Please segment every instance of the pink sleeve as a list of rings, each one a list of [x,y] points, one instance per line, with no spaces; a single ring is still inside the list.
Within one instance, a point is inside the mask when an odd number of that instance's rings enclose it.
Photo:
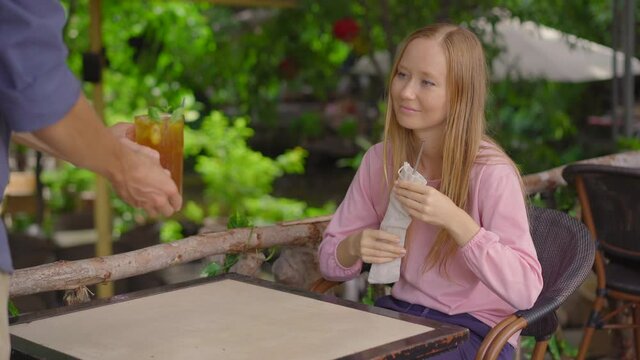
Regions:
[[[487,165],[478,180],[477,197],[481,229],[461,250],[462,255],[469,267],[488,288],[516,309],[524,310],[532,306],[540,293],[543,283],[540,265],[530,233],[525,203],[518,177],[511,165],[502,164],[500,165]]]
[[[375,176],[376,161],[373,147],[365,155],[357,172],[342,202],[334,214],[324,234],[323,240],[319,247],[318,254],[320,271],[324,278],[336,281],[344,281],[357,277],[361,271],[363,265],[361,260],[348,269],[339,263],[336,256],[336,250],[340,242],[353,233],[368,228],[379,229],[380,219],[375,209],[372,194],[372,182],[380,182],[381,179],[371,178]]]

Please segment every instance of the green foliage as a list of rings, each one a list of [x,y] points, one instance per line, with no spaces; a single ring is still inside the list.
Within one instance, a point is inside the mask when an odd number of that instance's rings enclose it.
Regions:
[[[304,138],[318,138],[325,134],[324,122],[320,115],[316,113],[312,112],[306,112],[296,119],[292,125],[292,129],[294,133],[299,134]]]
[[[114,215],[113,224],[113,236],[118,237],[128,230],[132,229],[135,225],[144,221],[145,217],[144,211],[135,208],[127,204],[122,200],[113,194],[110,199],[110,200]]]
[[[503,81],[492,84],[492,91],[488,107],[489,113],[487,118],[490,132],[496,139],[520,165],[523,173],[530,173],[540,171],[579,159],[578,154],[569,150],[578,146],[574,137],[577,133],[577,129],[567,112],[571,105],[581,93],[581,87],[574,85],[568,85],[543,81],[514,83],[510,81]]]
[[[358,123],[356,119],[352,117],[349,117],[341,122],[337,130],[338,134],[342,137],[348,139],[353,139],[357,136],[358,132]]]
[[[168,220],[164,221],[160,231],[160,240],[165,243],[172,242],[183,238],[182,233],[182,225],[178,221],[174,220]]]
[[[617,147],[622,151],[633,151],[640,150],[640,139],[636,138],[624,137],[620,137],[617,141]]]
[[[79,204],[82,192],[88,191],[93,189],[95,178],[95,174],[87,170],[78,168],[68,163],[63,163],[56,169],[43,171],[41,178],[43,185],[49,189],[48,207],[54,212],[70,212],[78,209]]]
[[[36,219],[34,215],[20,212],[21,213],[12,214],[11,217],[10,227],[7,223],[7,230],[13,233],[24,233],[35,223]]]
[[[162,108],[157,107],[153,106],[148,107],[148,113],[147,111],[148,118],[152,120],[161,121],[163,114],[170,114],[170,120],[175,121],[182,120],[185,111],[184,106],[184,97],[183,100],[182,105],[174,109],[169,106]]]
[[[161,120],[161,115],[162,111],[159,108],[155,107],[149,107],[148,110],[148,117],[153,120]]]
[[[367,286],[366,293],[361,300],[362,304],[373,306],[375,302],[373,285],[369,284]]]
[[[202,223],[204,216],[204,210],[193,201],[188,201],[184,207],[182,212],[185,218],[195,223]]]
[[[557,336],[553,335],[548,343],[547,352],[553,360],[560,360],[564,358],[574,358],[577,356],[578,350],[575,346],[573,346],[563,339],[559,340]],[[521,343],[521,347],[524,352],[525,359],[531,359],[531,353],[535,345],[536,341],[534,337],[526,336],[522,338]]]
[[[265,257],[265,262],[272,260],[279,251],[279,246],[273,246],[267,249],[267,254]]]
[[[550,192],[544,193],[546,194],[537,193],[529,197],[529,201],[531,205],[539,207],[547,208],[547,207],[556,209],[568,213],[570,216],[577,217],[576,208],[578,202],[577,199],[577,195],[574,189],[565,186],[561,186]]]
[[[8,310],[9,316],[13,317],[14,316],[19,316],[20,314],[20,312],[13,302],[10,299],[8,302]]]
[[[363,157],[366,152],[373,144],[370,140],[362,136],[358,136],[354,139],[356,143],[360,149],[360,151],[354,157],[350,158],[343,158],[338,160],[337,165],[339,167],[349,167],[355,170],[359,167]]]
[[[304,160],[307,156],[307,151],[300,147],[289,150],[273,159],[249,148],[247,141],[253,134],[253,130],[249,127],[246,119],[241,117],[230,121],[222,112],[213,112],[203,119],[198,130],[185,129],[185,153],[196,158],[195,171],[200,174],[205,185],[205,202],[212,205],[207,208],[208,216],[221,216],[236,212],[242,212],[262,223],[294,219],[304,215],[308,206],[303,202],[291,199],[271,197],[272,185],[275,179],[285,174],[299,174],[304,172]]]
[[[240,257],[240,254],[225,254],[224,261],[222,265],[214,261],[210,263],[202,270],[201,275],[203,276],[212,277],[221,274],[227,273],[231,267],[237,263]],[[228,229],[253,227],[252,222],[253,221],[240,212],[236,212],[229,217],[227,224]],[[271,257],[274,250],[269,249]]]
[[[227,229],[241,228],[252,227],[253,225],[251,219],[239,212],[236,212],[230,216],[228,220],[227,227]]]
[[[204,277],[214,277],[220,274],[224,273],[224,272],[221,265],[217,262],[213,261],[208,264],[201,272],[201,276]]]

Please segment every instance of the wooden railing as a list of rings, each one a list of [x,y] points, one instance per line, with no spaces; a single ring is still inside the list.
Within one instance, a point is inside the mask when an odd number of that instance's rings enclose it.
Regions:
[[[331,217],[326,216],[250,229],[234,229],[223,232],[197,234],[172,243],[157,245],[116,255],[73,261],[62,261],[16,270],[11,279],[10,296],[13,297],[55,290],[71,290],[90,285],[132,277],[217,254],[238,253],[255,254],[254,250],[263,249],[278,245],[283,246],[307,246],[315,249],[322,239],[322,235]],[[561,174],[563,166],[542,172],[528,175],[523,178],[527,193],[532,194],[552,190],[565,184]],[[592,163],[631,167],[640,167],[640,151],[615,154],[583,161],[580,163]],[[246,267],[254,269],[260,266],[264,258],[253,256],[245,256],[244,261],[253,264]],[[312,271],[317,264],[310,262],[306,262],[303,269],[292,269],[283,266],[281,271]],[[285,278],[289,276],[282,273],[275,277]]]

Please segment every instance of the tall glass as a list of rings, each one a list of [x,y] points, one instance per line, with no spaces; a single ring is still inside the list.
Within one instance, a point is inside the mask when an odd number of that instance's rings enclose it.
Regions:
[[[184,117],[172,120],[170,114],[162,114],[159,120],[153,119],[146,115],[135,116],[135,139],[137,143],[154,149],[159,152],[162,167],[170,171],[171,176],[179,190],[182,194],[183,162],[183,141]]]

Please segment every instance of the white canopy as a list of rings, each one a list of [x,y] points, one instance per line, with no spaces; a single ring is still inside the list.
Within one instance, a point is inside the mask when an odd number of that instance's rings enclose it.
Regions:
[[[530,21],[521,22],[514,18],[505,17],[495,25],[495,32],[489,22],[484,19],[473,21],[473,26],[483,31],[482,37],[486,43],[494,43],[502,50],[491,65],[492,80],[500,80],[511,74],[512,78],[531,79],[538,78],[562,82],[584,82],[611,79],[613,72],[613,49]],[[361,57],[352,68],[353,74],[372,75],[376,73],[369,57]],[[381,50],[373,55],[385,75],[389,71],[391,64],[390,53]],[[617,73],[620,78],[624,72],[624,54],[617,51]],[[633,58],[632,63],[633,74],[640,74],[640,60]]]
[[[525,79],[541,78],[561,82],[584,82],[611,79],[613,75],[613,50],[608,47],[529,21],[522,22],[513,18],[504,18],[495,25],[495,44],[502,49],[500,55],[495,58],[492,64],[492,79],[497,80],[502,79],[509,75]],[[486,31],[484,40],[490,40],[494,33],[489,23],[484,20],[478,20],[474,25]],[[624,76],[624,54],[618,51],[616,55],[618,77]],[[640,74],[640,60],[633,58],[632,63],[633,74]]]

